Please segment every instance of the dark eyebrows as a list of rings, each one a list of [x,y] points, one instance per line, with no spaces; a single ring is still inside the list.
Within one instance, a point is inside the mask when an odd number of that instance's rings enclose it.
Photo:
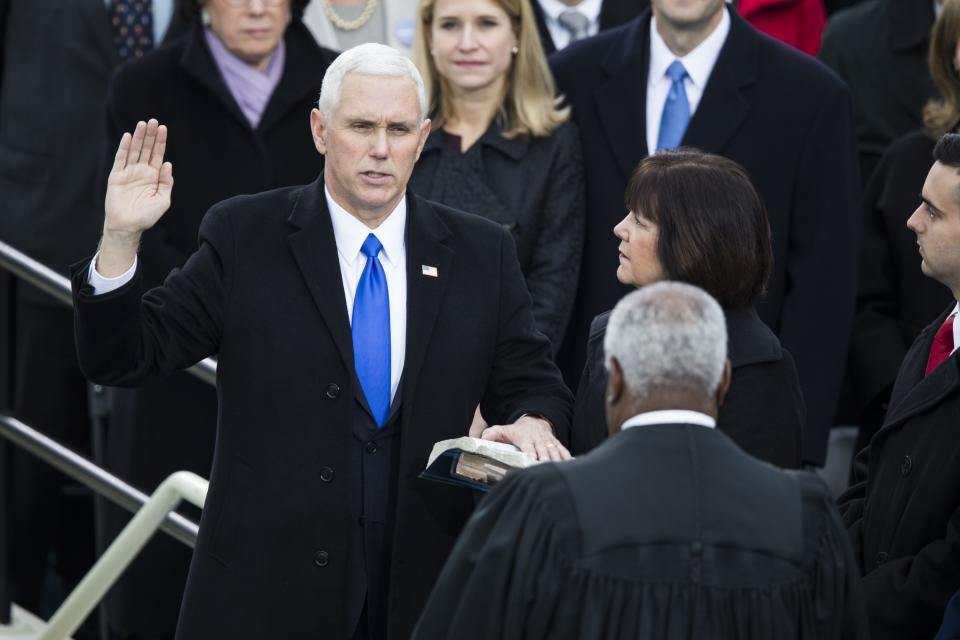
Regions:
[[[927,207],[939,215],[943,215],[943,211],[936,206],[928,199],[921,194],[920,198],[924,202]]]

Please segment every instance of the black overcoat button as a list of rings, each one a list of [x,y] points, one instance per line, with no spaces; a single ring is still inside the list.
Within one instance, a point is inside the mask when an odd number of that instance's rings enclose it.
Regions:
[[[365,450],[370,454],[374,454],[377,452],[378,448],[376,443],[372,441],[365,443]]]
[[[326,551],[320,550],[315,553],[314,558],[314,563],[319,567],[326,567],[329,563],[329,555]]]
[[[326,396],[330,399],[336,399],[339,395],[341,390],[340,386],[335,383],[329,383],[326,388]]]
[[[320,469],[320,479],[324,482],[331,482],[334,477],[334,470],[329,467],[325,466]]]
[[[879,552],[875,559],[875,566],[878,567],[887,561],[888,557],[889,557],[887,552]]]
[[[902,461],[900,471],[902,476],[906,477],[911,473],[913,464],[910,455],[905,455]]]

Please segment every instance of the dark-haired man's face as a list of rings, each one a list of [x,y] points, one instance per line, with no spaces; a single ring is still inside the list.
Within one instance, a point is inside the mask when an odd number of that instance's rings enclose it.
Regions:
[[[930,170],[923,187],[921,203],[907,221],[907,225],[916,235],[922,262],[921,266],[925,275],[935,279],[950,288],[955,297],[960,297],[960,171],[956,168],[936,162]]]

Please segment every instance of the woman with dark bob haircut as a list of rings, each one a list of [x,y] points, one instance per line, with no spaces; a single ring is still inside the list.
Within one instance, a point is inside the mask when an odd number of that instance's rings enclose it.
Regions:
[[[629,181],[625,194],[626,216],[613,230],[620,242],[616,276],[622,283],[639,287],[662,280],[675,280],[697,285],[715,297],[725,311],[728,335],[728,354],[732,367],[732,382],[716,425],[749,454],[784,468],[798,468],[801,463],[801,441],[805,412],[794,361],[770,329],[763,324],[752,306],[764,292],[773,261],[771,234],[766,211],[744,169],[729,159],[690,149],[682,149],[649,156],[640,162]],[[587,360],[578,391],[571,437],[571,453],[586,453],[607,437],[604,398],[607,380],[602,349],[609,311],[593,319],[587,346]]]

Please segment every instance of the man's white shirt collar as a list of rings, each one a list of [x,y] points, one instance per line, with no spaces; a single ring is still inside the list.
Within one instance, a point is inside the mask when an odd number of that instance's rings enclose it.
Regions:
[[[953,316],[953,351],[956,351],[960,346],[960,321],[957,320],[960,318],[960,303],[958,303],[952,312]]]
[[[361,247],[370,233],[374,234],[383,246],[380,256],[393,267],[401,267],[400,258],[403,254],[405,238],[405,225],[407,214],[407,204],[405,195],[394,209],[376,229],[371,229],[336,203],[325,184],[324,191],[331,218],[335,240],[338,252],[346,263],[352,266],[361,254]]]
[[[693,424],[715,429],[716,421],[711,417],[703,413],[689,410],[662,410],[642,413],[632,417],[623,423],[620,430],[625,430],[633,427],[664,424]]]
[[[727,8],[725,7],[719,24],[707,38],[685,56],[679,58],[671,51],[657,30],[655,17],[651,17],[650,26],[650,48],[649,81],[658,81],[665,76],[668,67],[676,60],[680,60],[687,72],[690,80],[702,92],[705,87],[729,32],[731,23]]]

